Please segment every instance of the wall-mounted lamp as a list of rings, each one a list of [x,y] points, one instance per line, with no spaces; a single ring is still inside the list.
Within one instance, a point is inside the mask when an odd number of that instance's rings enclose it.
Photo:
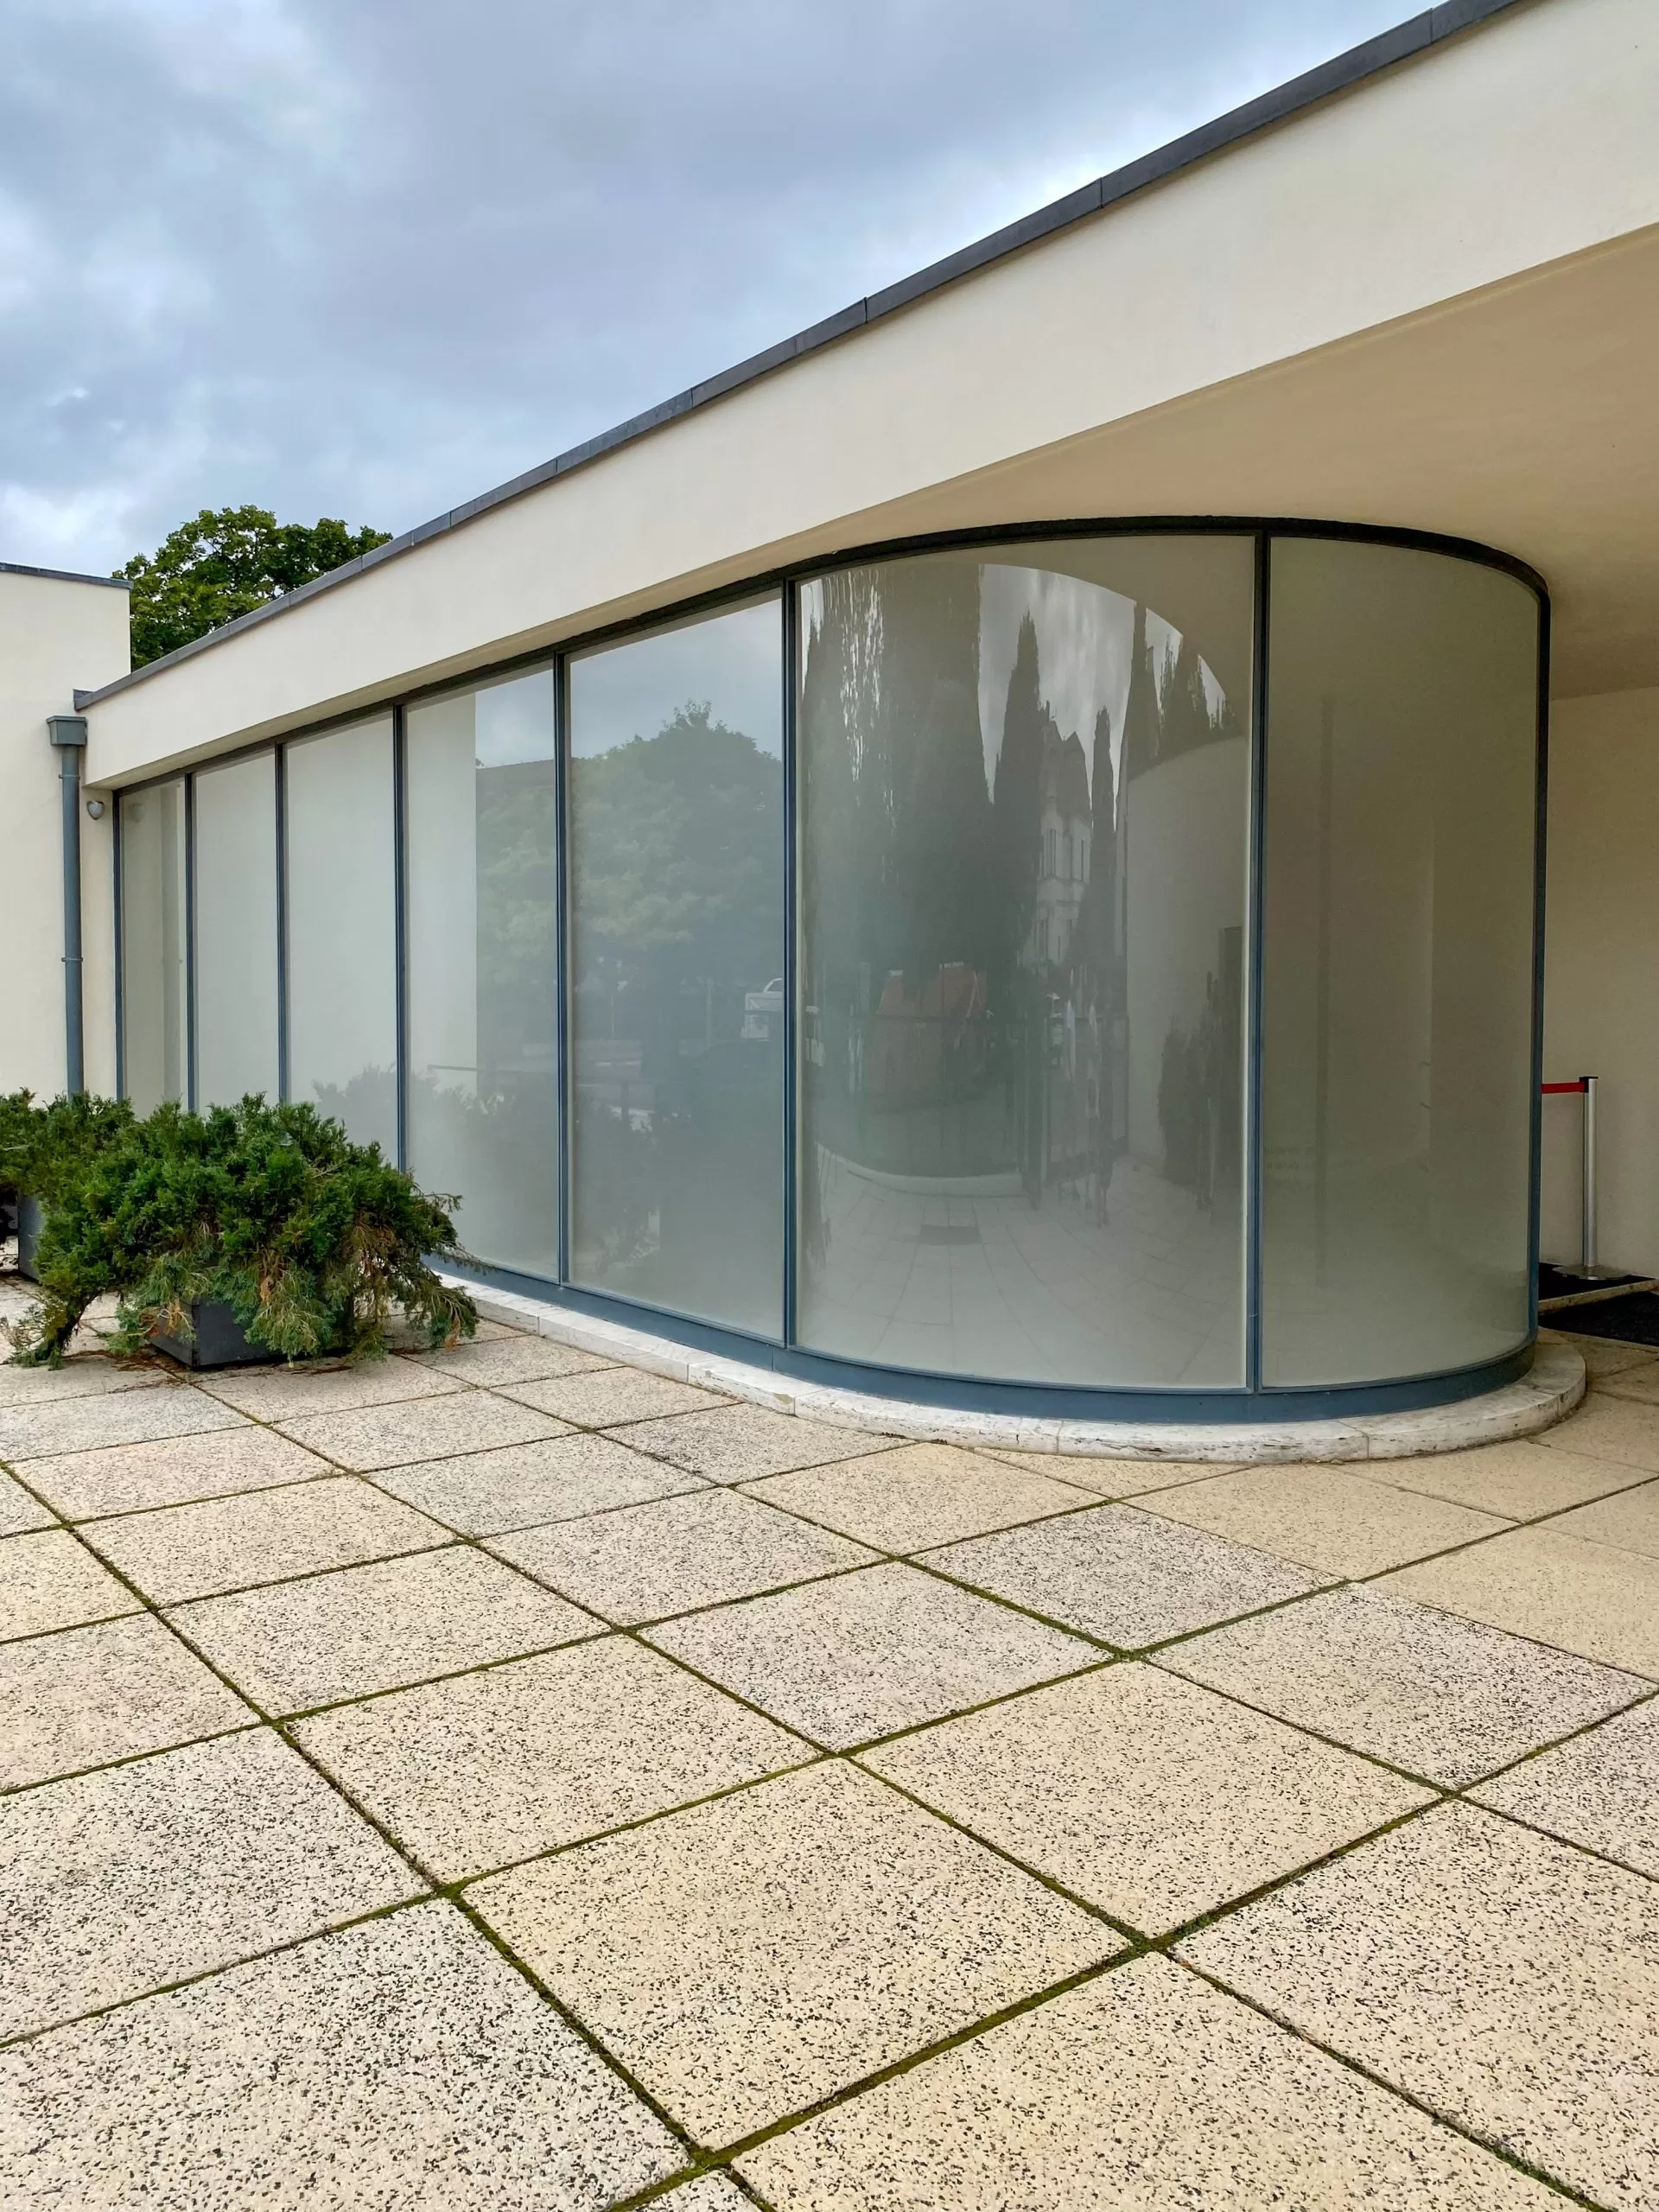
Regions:
[[[88,816],[92,821],[99,821],[103,818],[105,810],[105,802],[100,798],[92,798],[86,802],[86,810]]]

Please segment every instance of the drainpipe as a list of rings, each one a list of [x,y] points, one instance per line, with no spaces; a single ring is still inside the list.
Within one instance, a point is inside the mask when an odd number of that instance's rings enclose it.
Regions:
[[[48,737],[60,756],[63,858],[63,962],[65,976],[66,1089],[72,1096],[84,1091],[83,969],[81,925],[81,878],[79,810],[81,756],[88,739],[85,717],[61,714],[48,718]]]

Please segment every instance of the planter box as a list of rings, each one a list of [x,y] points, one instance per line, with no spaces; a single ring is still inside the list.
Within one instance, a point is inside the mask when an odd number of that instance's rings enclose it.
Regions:
[[[236,1365],[278,1363],[283,1356],[249,1339],[229,1305],[218,1301],[200,1301],[190,1309],[194,1336],[189,1341],[158,1332],[150,1340],[156,1347],[192,1370],[210,1370]]]
[[[17,1273],[31,1281],[37,1281],[36,1255],[43,1223],[43,1215],[38,1199],[22,1194],[17,1201]]]

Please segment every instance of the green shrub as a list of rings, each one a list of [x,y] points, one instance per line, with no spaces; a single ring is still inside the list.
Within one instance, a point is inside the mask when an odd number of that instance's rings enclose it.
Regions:
[[[128,1103],[84,1094],[60,1096],[45,1107],[35,1106],[31,1091],[22,1090],[0,1097],[0,1196],[13,1200],[21,1196],[35,1197],[44,1207],[50,1206],[99,1151],[133,1126],[135,1117]]]
[[[45,1124],[60,1106],[77,1109],[57,1118],[60,1154],[37,1128],[28,1173],[47,1210],[37,1259],[41,1298],[15,1335],[21,1362],[56,1365],[88,1304],[108,1292],[119,1299],[115,1351],[141,1351],[157,1332],[188,1339],[191,1306],[203,1300],[226,1303],[252,1341],[290,1358],[329,1354],[355,1358],[383,1355],[387,1319],[399,1307],[436,1345],[476,1332],[471,1299],[438,1280],[428,1256],[462,1256],[445,1201],[425,1196],[373,1146],[357,1145],[311,1107],[249,1098],[198,1115],[166,1103],[141,1121],[109,1102],[60,1101],[35,1115]]]

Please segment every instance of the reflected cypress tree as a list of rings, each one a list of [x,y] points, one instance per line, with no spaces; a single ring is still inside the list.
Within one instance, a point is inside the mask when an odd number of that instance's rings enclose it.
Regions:
[[[998,937],[993,989],[998,1002],[1007,1005],[1014,997],[1034,911],[1039,866],[1043,766],[1046,734],[1052,721],[1042,702],[1038,642],[1034,622],[1028,613],[1022,619],[1005,704],[1002,733],[993,789]]]

